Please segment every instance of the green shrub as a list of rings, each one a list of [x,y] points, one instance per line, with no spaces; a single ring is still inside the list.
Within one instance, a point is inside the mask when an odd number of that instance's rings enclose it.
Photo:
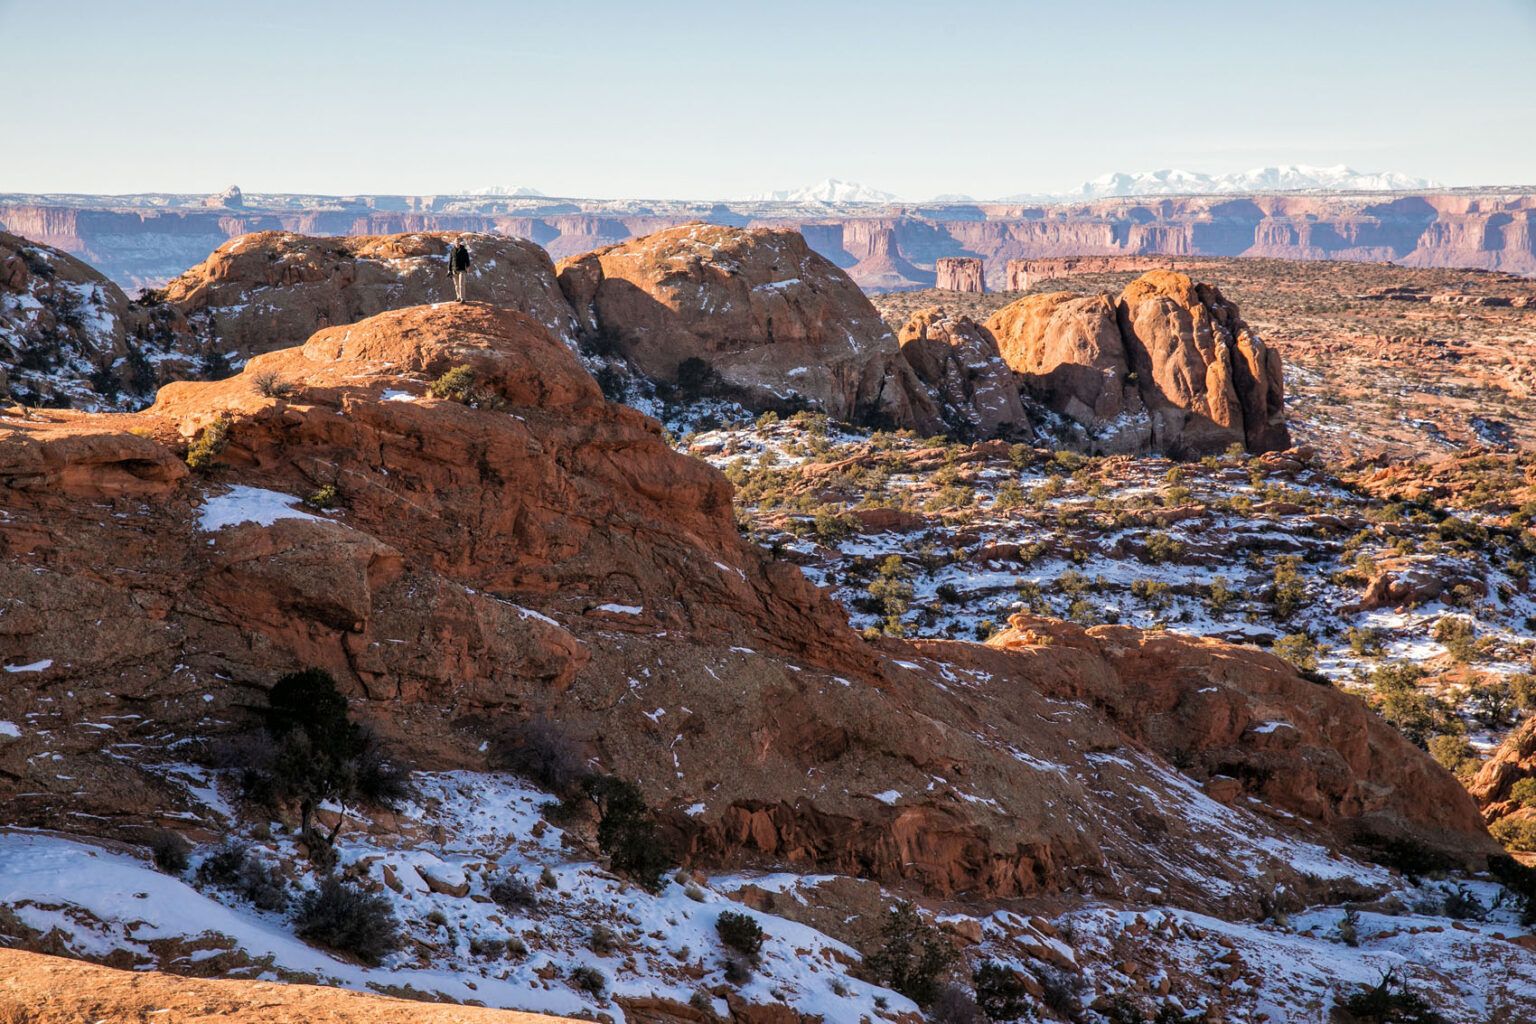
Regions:
[[[307,941],[326,948],[350,954],[369,966],[377,965],[383,957],[400,946],[399,929],[388,898],[381,894],[366,892],[354,885],[331,876],[323,879],[316,888],[305,893],[299,902],[294,919],[296,934]]]
[[[190,469],[200,472],[210,469],[229,442],[231,423],[227,417],[220,417],[207,425],[197,434],[187,450],[185,461]]]
[[[338,499],[338,492],[336,487],[330,483],[318,488],[302,501],[305,505],[316,510],[321,510],[333,507]]]
[[[1301,608],[1305,598],[1305,586],[1300,574],[1301,560],[1299,556],[1284,556],[1276,560],[1273,577],[1272,604],[1276,616],[1283,620],[1288,620]]]
[[[726,947],[735,951],[755,962],[760,956],[761,950],[766,934],[754,918],[746,914],[729,910],[721,913],[716,922],[716,929],[721,941]]]
[[[1282,637],[1275,641],[1272,650],[1274,654],[1288,662],[1299,671],[1308,672],[1315,672],[1318,666],[1317,647],[1311,636],[1304,632],[1299,632]]]
[[[1173,562],[1184,555],[1184,544],[1165,533],[1149,533],[1141,545],[1141,550],[1147,561],[1156,565],[1165,562]]]
[[[1475,751],[1465,736],[1457,734],[1448,734],[1431,737],[1428,742],[1428,751],[1437,763],[1464,781],[1469,781],[1471,775],[1475,773],[1479,765]]]
[[[1499,819],[1489,826],[1489,831],[1493,838],[1508,850],[1519,852],[1536,852],[1536,817],[1523,816],[1507,816]]]
[[[1511,788],[1509,796],[1523,807],[1536,807],[1536,777],[1526,777],[1515,782]]]
[[[345,813],[340,814],[330,833],[323,835],[310,829],[315,807],[331,799],[343,805],[354,800],[390,806],[406,795],[408,772],[385,758],[374,733],[349,719],[346,698],[337,691],[334,679],[323,670],[311,668],[282,676],[269,693],[265,718],[266,744],[251,742],[236,755],[243,770],[248,794],[257,799],[298,801],[300,812],[300,835],[315,854],[317,846],[331,847],[345,822]]]
[[[461,365],[449,369],[429,384],[427,393],[435,398],[450,400],[468,404],[475,391],[478,375],[471,366]]]
[[[1225,612],[1233,603],[1235,596],[1227,580],[1221,576],[1215,576],[1209,585],[1207,604],[1211,611],[1218,614]]]
[[[288,904],[288,893],[286,883],[276,868],[252,854],[249,844],[232,841],[225,843],[199,866],[196,876],[200,883],[234,892],[260,909],[281,912]]]

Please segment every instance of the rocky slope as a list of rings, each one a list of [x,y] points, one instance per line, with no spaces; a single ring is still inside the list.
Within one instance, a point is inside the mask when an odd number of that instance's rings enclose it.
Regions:
[[[1006,361],[1041,400],[1086,430],[1091,448],[1105,452],[1135,451],[1145,446],[1184,457],[1216,453],[1236,444],[1252,452],[1279,450],[1290,445],[1285,423],[1283,377],[1279,353],[1264,344],[1217,289],[1175,272],[1153,270],[1129,284],[1115,302],[1106,294],[1080,298],[1067,291],[1029,297],[998,310],[986,323]]]
[[[734,226],[801,229],[819,253],[848,269],[861,286],[883,289],[931,287],[937,258],[983,257],[993,289],[1002,287],[1009,259],[1086,255],[1250,256],[1286,259],[1390,261],[1417,267],[1462,267],[1536,275],[1536,238],[1530,226],[1536,199],[1527,189],[1472,189],[1369,194],[1265,194],[1104,199],[1066,203],[856,204],[798,203],[614,202],[536,197],[396,196],[338,197],[246,194],[239,209],[208,208],[204,196],[0,196],[0,227],[85,258],[125,286],[160,285],[240,233],[277,230],[314,235],[378,235],[405,232],[488,232],[535,240],[558,259],[697,220]]]
[[[696,376],[706,367],[750,409],[786,408],[798,400],[843,421],[931,431],[943,429],[931,398],[899,356],[896,341],[870,303],[846,275],[809,248],[801,235],[786,231],[749,231],[695,224],[561,262],[559,280],[588,340],[617,352],[642,373],[655,380],[678,382],[686,367]]]
[[[142,398],[153,392],[161,377],[154,364],[165,354],[145,344],[148,323],[116,285],[90,267],[63,252],[0,231],[0,392],[25,405],[72,405],[83,408],[111,408],[136,395]]]
[[[487,862],[534,855],[552,870],[584,841],[516,818],[535,802],[517,790],[498,797],[482,746],[497,725],[543,711],[562,723],[600,765],[638,782],[687,864],[701,870],[776,868],[841,873],[935,899],[1010,957],[1077,962],[1025,919],[994,926],[998,900],[1090,900],[1247,918],[1280,893],[1300,903],[1392,889],[1386,873],[1349,859],[1362,832],[1407,838],[1474,866],[1493,850],[1473,804],[1452,778],[1349,696],[1304,680],[1276,657],[1210,640],[1023,618],[989,645],[861,639],[797,570],[738,537],[723,476],[667,449],[654,422],[606,400],[565,344],[523,314],[474,304],[408,308],[319,332],[301,347],[259,355],[230,380],[169,385],[143,414],[0,419],[0,475],[12,496],[0,525],[6,627],[0,633],[0,798],[11,822],[143,843],[149,824],[172,824],[200,840],[253,830],[187,741],[244,728],[276,675],[304,664],[329,668],[362,715],[425,770],[418,785],[437,797],[391,824],[379,813],[344,859],[348,871],[385,891],[410,862],[440,881],[398,904],[417,942],[412,980],[463,995],[468,976],[505,1005],[533,1006],[581,936],[559,918],[524,965],[466,975],[466,945],[440,937],[433,913],[480,940],[507,929],[478,910]],[[765,1020],[745,1007],[775,1001],[838,1020],[877,1011],[867,983],[811,980],[793,950],[835,964],[841,940],[868,948],[871,914],[853,915],[837,887],[763,918],[776,941],[764,986],[735,997],[720,964],[664,946],[667,915],[707,934],[719,901],[745,886],[716,877],[697,899],[672,882],[655,904],[567,864],[586,913],[624,897],[638,926],[628,963],[607,956],[612,1001],[560,987],[559,1009],[628,1007],[637,1019],[689,1020],[685,985],[703,985],[734,1020]],[[17,864],[57,863],[46,875],[60,886],[45,899],[6,889],[22,937],[91,954],[124,913],[99,904],[67,914],[79,848],[11,837]],[[1216,991],[1182,972],[1163,991],[1254,1013],[1256,989]],[[431,397],[428,384],[456,366],[474,371],[454,397]],[[219,906],[176,881],[156,905]],[[671,993],[650,1019],[632,1001],[660,988]],[[294,858],[292,838],[269,833],[273,857]],[[790,929],[802,912],[833,937]],[[333,965],[323,972],[355,985],[373,981]],[[131,857],[111,862],[135,890]],[[473,807],[507,806],[476,826]],[[881,994],[892,1019],[911,1005]],[[288,938],[271,955],[297,957]]]

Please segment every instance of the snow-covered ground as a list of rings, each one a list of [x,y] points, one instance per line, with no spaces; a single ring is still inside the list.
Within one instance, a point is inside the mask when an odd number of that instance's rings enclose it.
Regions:
[[[723,909],[751,915],[767,934],[759,964],[748,981],[731,985],[747,1002],[785,1005],[832,1020],[875,1020],[915,1008],[905,997],[850,976],[857,951],[809,927],[749,909],[727,897],[733,880],[718,889],[703,877],[668,878],[659,893],[650,893],[573,854],[563,832],[542,819],[540,809],[552,798],[507,776],[457,772],[415,775],[413,798],[388,830],[364,822],[341,833],[339,870],[387,896],[409,942],[374,968],[349,962],[302,943],[283,914],[259,910],[230,892],[193,885],[198,864],[218,848],[202,845],[181,877],[162,874],[140,855],[63,836],[17,831],[0,831],[0,907],[8,907],[27,927],[57,934],[78,956],[99,957],[124,949],[154,964],[156,942],[173,938],[191,939],[193,961],[238,949],[251,961],[247,976],[291,980],[299,976],[356,989],[400,988],[498,1007],[564,1014],[599,1012],[626,1019],[612,997],[596,997],[572,984],[572,971],[586,966],[603,974],[609,995],[660,996],[682,1003],[724,983],[727,954],[715,929]],[[317,878],[282,825],[240,826],[210,773],[187,765],[173,773],[204,799],[204,824],[250,842],[263,858],[282,866],[298,888],[313,885]],[[537,894],[533,906],[517,909],[499,907],[486,893],[493,881],[507,873],[521,877]]]
[[[1399,662],[1428,663],[1436,672],[1456,668],[1436,629],[1447,618],[1469,622],[1479,649],[1468,667],[1434,690],[1454,708],[1465,703],[1471,685],[1528,671],[1536,651],[1536,604],[1523,583],[1531,555],[1495,531],[1479,544],[1459,540],[1456,524],[1475,535],[1484,518],[1452,511],[1446,528],[1419,506],[1391,507],[1312,467],[1298,473],[1267,471],[1260,460],[1233,457],[1182,464],[1155,457],[1101,460],[1034,452],[1014,460],[995,451],[979,458],[961,446],[940,447],[900,435],[860,435],[813,422],[786,422],[702,432],[683,439],[683,449],[725,470],[738,484],[738,502],[760,540],[798,562],[809,577],[840,600],[858,629],[889,629],[892,606],[870,594],[889,558],[899,559],[900,628],[908,636],[984,639],[1021,610],[1094,623],[1119,623],[1268,646],[1285,637],[1305,638],[1300,658],[1344,688],[1364,688],[1373,669]],[[1418,572],[1472,581],[1483,593],[1451,591],[1412,607],[1361,608],[1364,585],[1373,565],[1405,563]],[[1477,746],[1487,747],[1514,719],[1483,720],[1463,708],[1463,725]],[[871,508],[901,511],[906,522],[899,528],[872,533],[853,518]],[[1285,560],[1294,560],[1295,611],[1281,612],[1273,594]]]

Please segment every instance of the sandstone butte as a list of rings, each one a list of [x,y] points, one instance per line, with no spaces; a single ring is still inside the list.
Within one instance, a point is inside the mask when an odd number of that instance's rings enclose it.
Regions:
[[[258,356],[230,380],[169,385],[142,414],[38,413],[31,419],[0,418],[0,481],[9,496],[0,525],[0,591],[12,597],[0,646],[5,664],[41,664],[0,690],[0,718],[31,725],[0,747],[0,797],[10,823],[141,840],[144,826],[186,810],[186,795],[146,764],[109,757],[90,723],[123,713],[141,716],[127,737],[214,735],[242,725],[277,675],[304,665],[332,671],[359,714],[423,768],[486,768],[480,742],[496,723],[544,711],[566,724],[603,766],[637,781],[692,865],[827,870],[967,900],[1074,891],[1242,914],[1277,883],[1314,897],[1322,883],[1261,847],[1262,879],[1233,854],[1232,835],[1189,809],[1191,777],[1231,800],[1245,792],[1283,815],[1251,818],[1255,829],[1343,848],[1362,834],[1410,835],[1471,865],[1496,852],[1472,800],[1452,777],[1353,697],[1307,681],[1273,655],[1206,639],[1019,617],[989,644],[858,639],[837,607],[791,567],[742,540],[733,526],[729,484],[715,469],[671,451],[654,421],[605,399],[573,353],[540,324],[517,312],[472,304],[408,308],[318,332],[303,345]],[[301,497],[329,484],[341,510],[219,525],[250,487]],[[458,364],[475,368],[481,408],[425,395],[425,383]],[[228,437],[205,472],[189,473],[181,453],[215,423]],[[287,386],[278,398],[260,394],[254,381],[271,373]],[[663,730],[644,711],[657,705],[677,710]],[[623,700],[644,668],[646,701]],[[907,794],[896,805],[871,796],[891,789]]]
[[[1003,358],[1020,375],[1026,390],[1085,429],[1092,448],[1108,453],[1133,452],[1149,447],[1180,458],[1220,452],[1235,444],[1253,452],[1281,450],[1290,445],[1284,414],[1283,374],[1279,352],[1266,346],[1218,289],[1175,272],[1154,270],[1131,282],[1116,300],[1107,294],[1083,296],[1062,292],[1026,296],[993,314],[985,325],[996,339]]]
[[[949,257],[936,260],[935,265],[936,280],[935,287],[939,289],[981,294],[986,292],[983,260],[972,257]]]
[[[309,985],[264,982],[193,979],[157,972],[119,970],[52,956],[0,949],[0,1024],[90,1024],[94,1022],[154,1021],[158,1024],[211,1024],[216,1021],[236,1020],[266,1024],[569,1024],[569,1018],[452,1005],[442,1006]]]
[[[577,316],[583,335],[617,348],[632,365],[653,379],[675,381],[680,366],[689,359],[702,359],[753,409],[784,407],[786,399],[797,394],[840,421],[934,432],[943,428],[931,398],[899,355],[897,341],[866,297],[846,274],[810,248],[798,232],[766,229],[749,230],[690,224],[560,262],[559,283]]]

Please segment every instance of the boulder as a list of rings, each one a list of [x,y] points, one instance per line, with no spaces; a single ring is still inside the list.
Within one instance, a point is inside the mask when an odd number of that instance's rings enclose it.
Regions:
[[[1017,374],[1024,388],[1050,408],[1085,428],[1092,450],[1106,455],[1146,451],[1151,439],[1151,425],[1129,366],[1114,307],[1108,295],[1079,296],[1066,291],[1025,297],[997,311],[985,324],[996,339],[1002,357]]]
[[[584,338],[615,348],[640,372],[657,381],[676,382],[684,365],[706,364],[724,388],[754,411],[807,404],[841,421],[938,433],[944,427],[933,398],[901,357],[896,340],[866,297],[841,269],[810,249],[798,232],[691,224],[562,261],[559,267],[560,285],[577,315]]]
[[[898,334],[902,354],[919,379],[938,396],[942,415],[951,434],[976,441],[1027,432],[1029,423],[1019,398],[1019,388],[1007,364],[1002,359],[991,333],[967,316],[951,314],[941,307],[929,307],[914,313]]]
[[[1512,798],[1512,790],[1515,784],[1523,779],[1536,776],[1536,718],[1528,718],[1509,733],[1482,766],[1467,789],[1483,809],[1485,818],[1491,821],[1518,811],[1519,807]]]

